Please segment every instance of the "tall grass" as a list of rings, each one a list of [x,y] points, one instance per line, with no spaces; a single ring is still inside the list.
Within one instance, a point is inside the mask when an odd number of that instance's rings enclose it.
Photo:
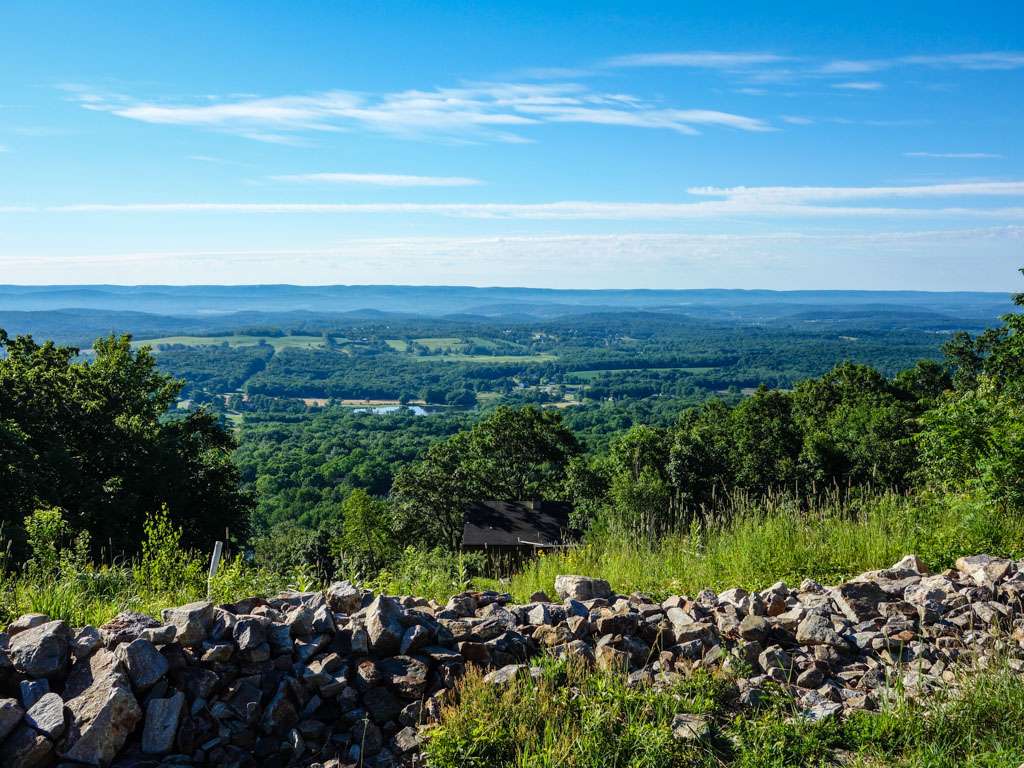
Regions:
[[[0,560],[0,628],[15,617],[28,613],[43,613],[54,619],[62,619],[75,626],[90,625],[99,626],[123,611],[134,611],[157,616],[162,609],[207,598],[223,602],[251,596],[272,594],[290,586],[308,586],[295,578],[298,574],[275,574],[247,564],[239,557],[226,559],[213,579],[208,582],[205,557],[181,547],[181,531],[170,524],[165,514],[159,513],[149,517],[141,555],[133,562],[96,565],[88,561],[78,546],[63,546],[58,536],[64,528],[59,524],[49,526],[56,535],[32,540],[33,557],[16,573],[8,572]],[[33,517],[53,519],[53,509],[36,513]]]
[[[1018,766],[1024,757],[1024,678],[1002,666],[970,676],[968,685],[915,702],[900,698],[878,713],[858,712],[845,720],[814,723],[799,717],[792,701],[778,691],[761,709],[733,707],[729,680],[700,673],[666,690],[628,686],[623,676],[547,660],[542,661],[537,678],[526,676],[503,688],[484,683],[480,675],[471,671],[460,685],[458,700],[444,709],[441,723],[428,735],[426,750],[431,768],[595,768],[635,766],[646,768],[817,768],[840,765],[868,768],[990,768]],[[707,716],[711,726],[707,738],[693,743],[672,739],[671,722],[677,711]]]
[[[589,538],[584,544],[558,554],[540,556],[508,581],[478,581],[510,590],[515,598],[523,602],[537,589],[551,594],[556,575],[567,573],[606,578],[619,593],[640,591],[657,596],[739,586],[750,589],[763,588],[781,579],[794,585],[806,577],[831,584],[867,570],[887,567],[906,554],[915,553],[932,569],[948,568],[960,555],[980,553],[1018,557],[1024,555],[1024,520],[983,499],[965,495],[887,494],[825,499],[806,510],[793,500],[778,498],[757,501],[737,499],[728,508],[682,532],[652,542],[630,540],[608,535]]]

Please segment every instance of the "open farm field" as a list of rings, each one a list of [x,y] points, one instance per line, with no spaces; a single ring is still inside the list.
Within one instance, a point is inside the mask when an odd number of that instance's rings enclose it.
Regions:
[[[232,347],[254,346],[264,342],[272,346],[276,352],[288,349],[307,349],[322,348],[324,344],[323,338],[319,336],[288,335],[282,336],[227,335],[220,336],[172,336],[149,339],[140,339],[135,342],[136,346],[151,346],[159,353],[161,346],[181,345],[186,346],[217,346],[225,343]]]

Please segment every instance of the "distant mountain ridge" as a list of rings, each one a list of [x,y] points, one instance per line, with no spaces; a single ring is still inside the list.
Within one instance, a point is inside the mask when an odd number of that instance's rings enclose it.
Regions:
[[[358,311],[396,312],[435,317],[457,314],[491,317],[514,316],[552,317],[587,312],[641,309],[684,312],[707,317],[721,316],[729,310],[747,314],[756,305],[774,315],[785,305],[802,305],[803,311],[872,305],[911,307],[962,317],[993,318],[1010,309],[1009,293],[897,291],[785,291],[721,289],[650,290],[646,289],[599,290],[553,289],[502,287],[351,285],[304,286],[289,285],[131,286],[102,285],[36,286],[0,285],[0,311],[45,311],[67,309],[88,309],[142,312],[162,315],[195,316],[249,311],[338,313]]]

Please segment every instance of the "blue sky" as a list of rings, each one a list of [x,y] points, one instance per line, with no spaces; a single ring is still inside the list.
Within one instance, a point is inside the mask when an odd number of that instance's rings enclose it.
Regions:
[[[1024,12],[1017,3],[808,3],[174,2],[15,2],[0,14],[0,283],[392,283],[603,287],[882,288],[1013,290],[1024,259]]]

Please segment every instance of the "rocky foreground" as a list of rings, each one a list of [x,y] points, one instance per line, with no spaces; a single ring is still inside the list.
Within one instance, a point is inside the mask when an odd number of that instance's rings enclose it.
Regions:
[[[1024,672],[1024,563],[978,555],[959,559],[954,570],[929,575],[913,555],[885,570],[870,572],[833,588],[807,580],[794,589],[780,583],[755,594],[741,589],[672,597],[659,604],[640,594],[615,596],[606,581],[567,575],[556,580],[557,603],[538,593],[529,604],[515,605],[508,594],[470,591],[451,598],[445,607],[419,598],[377,596],[341,581],[322,593],[289,593],[216,606],[206,601],[163,611],[162,623],[142,614],[124,613],[102,627],[76,629],[37,613],[19,618],[0,637],[0,766],[281,766],[418,765],[421,734],[469,664],[488,670],[486,680],[498,686],[530,672],[529,660],[543,653],[578,659],[627,674],[633,684],[665,685],[698,668],[731,668],[737,676],[736,706],[753,705],[767,684],[788,688],[806,718],[840,717],[846,709],[876,709],[897,680],[912,694],[956,683],[955,670],[1003,661]],[[700,738],[704,724],[680,714],[675,731],[677,738]]]

